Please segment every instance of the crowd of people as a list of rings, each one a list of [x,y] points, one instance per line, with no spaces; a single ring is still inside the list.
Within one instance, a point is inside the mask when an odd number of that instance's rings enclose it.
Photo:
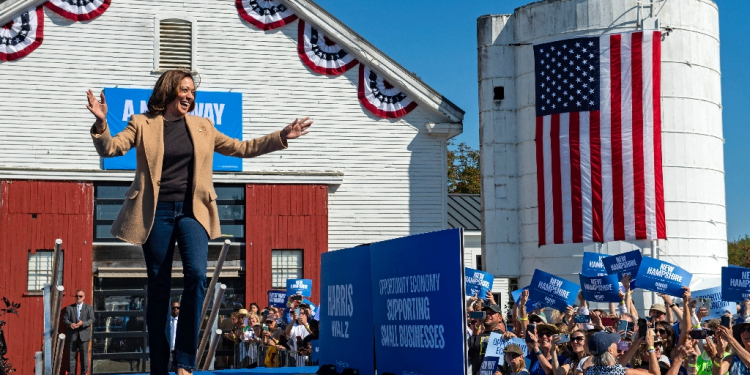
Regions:
[[[484,361],[489,338],[493,332],[502,335],[503,339],[522,338],[528,348],[525,354],[519,345],[512,344],[505,347],[503,364],[495,369],[494,375],[723,375],[750,375],[750,299],[737,306],[737,311],[726,311],[721,318],[709,319],[710,311],[706,306],[698,306],[689,288],[683,288],[682,307],[666,295],[660,295],[664,302],[651,305],[646,316],[640,317],[631,297],[630,280],[626,277],[622,281],[625,290],[619,293],[621,302],[610,304],[608,309],[595,309],[579,294],[576,305],[567,307],[565,311],[554,311],[548,316],[540,309],[525,311],[530,293],[525,289],[516,304],[505,317],[489,291],[483,300],[475,296],[468,299],[468,354],[472,375],[478,374]],[[484,318],[471,318],[471,312],[484,312]]]
[[[292,296],[287,299],[287,306],[283,308],[269,306],[261,310],[257,303],[251,303],[247,309],[242,308],[231,314],[230,318],[220,324],[225,341],[235,346],[241,343],[249,343],[276,349],[269,352],[289,351],[297,353],[308,358],[312,355],[314,340],[318,340],[319,334],[319,323],[311,306]]]

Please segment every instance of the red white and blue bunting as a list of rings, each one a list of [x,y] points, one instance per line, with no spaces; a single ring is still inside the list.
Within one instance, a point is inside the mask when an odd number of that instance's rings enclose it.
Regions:
[[[361,63],[360,69],[358,93],[359,99],[362,105],[376,115],[383,118],[398,118],[407,114],[417,107],[417,103],[407,95],[384,79],[378,76],[378,74]]]
[[[110,5],[111,0],[49,0],[44,4],[47,8],[64,17],[70,20],[77,21],[86,21],[94,19],[106,11]]]
[[[342,48],[316,28],[300,19],[298,31],[298,52],[300,57],[304,64],[314,71],[326,75],[339,75],[352,68],[358,64],[358,60],[352,55]]]
[[[296,20],[297,16],[285,5],[278,0],[236,0],[235,3],[240,16],[246,21],[263,30],[271,30],[288,24]]]
[[[43,5],[26,10],[8,23],[0,27],[0,61],[11,61],[19,59],[26,56],[42,44],[43,38],[43,28],[44,18]]]

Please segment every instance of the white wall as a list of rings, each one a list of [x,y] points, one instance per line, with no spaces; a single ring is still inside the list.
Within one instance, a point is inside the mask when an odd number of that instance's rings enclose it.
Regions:
[[[649,6],[639,10],[637,1],[583,0],[560,0],[533,3],[517,9],[513,15],[486,16],[478,19],[480,99],[480,136],[482,161],[483,217],[483,242],[488,270],[494,273],[521,277],[520,284],[525,285],[537,267],[578,282],[581,261],[580,254],[585,251],[614,254],[635,249],[645,249],[643,253],[678,265],[699,276],[714,275],[727,263],[727,252],[718,23],[718,10],[715,2],[704,0],[654,1],[653,15],[661,27],[670,26],[673,31],[662,41],[662,129],[664,192],[668,239],[657,241],[655,250],[651,241],[612,242],[605,244],[538,245],[537,189],[535,155],[535,128],[533,44],[574,37],[636,31],[637,19],[651,17]],[[506,99],[501,102],[492,101],[493,86],[504,86]]]
[[[240,20],[233,0],[156,1],[148,0],[116,0],[102,16],[90,22],[71,22],[45,9],[44,42],[37,50],[21,60],[0,64],[0,170],[12,168],[99,169],[101,164],[87,133],[93,118],[85,108],[85,91],[91,87],[96,93],[104,87],[151,88],[159,74],[152,73],[154,15],[170,13],[192,16],[198,20],[197,58],[202,90],[243,92],[244,139],[248,139],[277,130],[296,117],[310,116],[316,121],[309,135],[292,143],[288,150],[244,161],[244,171],[275,172],[305,172],[336,171],[344,173],[343,185],[329,187],[329,248],[333,249],[445,228],[445,141],[429,136],[424,127],[426,122],[447,122],[446,118],[420,107],[398,121],[376,118],[359,104],[357,96],[358,67],[339,77],[318,75],[304,66],[296,53],[298,22],[266,33]]]

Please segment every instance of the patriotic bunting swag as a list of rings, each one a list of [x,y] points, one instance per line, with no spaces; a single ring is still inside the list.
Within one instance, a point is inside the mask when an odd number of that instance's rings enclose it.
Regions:
[[[75,21],[85,21],[94,19],[106,11],[110,5],[111,0],[49,0],[44,4],[47,8],[68,19]]]
[[[401,117],[407,114],[417,107],[417,103],[405,94],[375,73],[363,64],[361,64],[360,69],[358,93],[359,99],[363,106],[379,117],[388,118],[396,118]]]
[[[300,19],[298,33],[298,52],[303,63],[316,72],[328,75],[339,75],[357,65],[358,61],[353,56],[343,49],[317,29]]]
[[[43,28],[44,14],[42,4],[37,7],[25,11],[8,23],[0,27],[0,61],[12,61],[24,57],[36,49],[43,42]]]
[[[271,30],[283,26],[296,20],[297,16],[293,14],[289,8],[277,0],[236,0],[235,3],[240,16],[246,21],[263,30]]]
[[[608,35],[599,37],[571,39],[534,46],[536,91],[536,146],[538,197],[539,245],[552,244],[666,238],[662,174],[660,90],[661,33],[656,31]]]

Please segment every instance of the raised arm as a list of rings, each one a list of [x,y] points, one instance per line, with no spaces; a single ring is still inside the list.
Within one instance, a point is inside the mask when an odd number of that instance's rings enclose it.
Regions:
[[[287,139],[296,139],[310,132],[307,130],[313,122],[307,117],[301,120],[296,119],[291,123],[281,130],[259,138],[243,141],[229,137],[220,132],[212,126],[214,133],[214,149],[222,155],[239,157],[244,158],[251,158],[275,151],[288,148]]]
[[[678,346],[683,346],[686,342],[689,336],[689,332],[692,328],[692,322],[691,315],[692,307],[690,306],[691,300],[691,292],[689,287],[683,287],[684,292],[682,297],[683,299],[684,308],[682,310],[683,313],[681,322],[680,323],[680,333],[684,333],[679,336]]]
[[[98,154],[103,157],[122,156],[135,146],[136,134],[137,132],[135,122],[131,119],[125,129],[115,136],[113,138],[106,121],[107,107],[105,97],[103,91],[101,94],[101,102],[96,99],[91,90],[87,92],[88,103],[87,107],[96,119],[90,130],[91,136]]]

